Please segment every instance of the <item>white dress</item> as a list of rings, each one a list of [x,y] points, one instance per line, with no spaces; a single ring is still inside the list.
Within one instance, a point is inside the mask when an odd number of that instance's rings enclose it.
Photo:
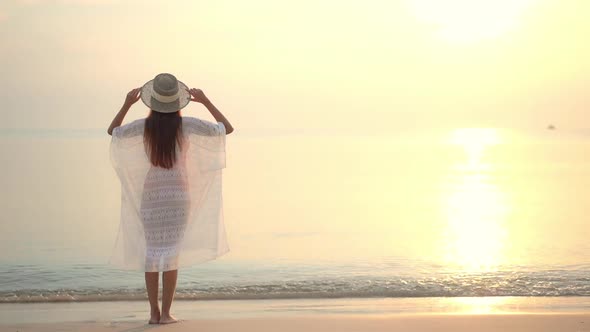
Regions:
[[[153,166],[149,170],[145,181],[140,210],[146,244],[146,271],[153,271],[160,270],[160,267],[167,269],[177,266],[177,262],[179,254],[179,245],[184,237],[184,233],[188,224],[188,219],[190,212],[190,191],[185,167],[180,163],[176,163],[173,168],[169,169]]]
[[[177,159],[173,168],[169,169],[153,166],[149,161],[143,145],[143,131],[145,119],[136,120],[113,130],[110,150],[112,163],[121,182],[122,194],[120,227],[115,246],[109,263],[125,269],[141,270],[146,272],[167,271],[217,258],[229,251],[224,225],[221,189],[221,171],[225,166],[225,128],[222,122],[215,123],[191,117],[183,117],[183,133],[184,143],[180,149],[177,145]]]

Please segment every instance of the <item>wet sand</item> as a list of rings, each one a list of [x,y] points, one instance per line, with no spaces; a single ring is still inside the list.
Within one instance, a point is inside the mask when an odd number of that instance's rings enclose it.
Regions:
[[[578,313],[566,313],[548,314],[491,314],[481,315],[449,314],[400,314],[385,316],[355,316],[343,315],[339,316],[327,315],[276,317],[183,320],[176,324],[164,325],[149,325],[142,321],[125,321],[121,322],[107,321],[95,321],[77,322],[0,325],[0,331],[36,332],[41,331],[79,331],[98,332],[105,331],[116,332],[165,331],[204,331],[231,332],[235,331],[252,332],[310,332],[353,331],[366,332],[389,331],[410,331],[471,332],[475,331],[484,332],[498,331],[513,332],[547,332],[568,331],[577,332],[590,331],[590,314]]]

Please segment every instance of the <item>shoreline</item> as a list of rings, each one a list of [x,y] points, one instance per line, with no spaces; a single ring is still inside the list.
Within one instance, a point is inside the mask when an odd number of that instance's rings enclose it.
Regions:
[[[471,316],[475,315],[492,316],[512,316],[585,315],[590,313],[590,297],[464,297],[462,298],[409,298],[313,299],[233,300],[177,301],[173,303],[172,312],[179,318],[187,321],[265,318],[328,317],[342,317],[361,318],[423,316]],[[149,306],[147,301],[140,301],[27,303],[0,303],[0,326],[3,330],[8,326],[21,326],[33,324],[66,324],[84,322],[123,324],[141,322],[148,316]]]
[[[473,331],[475,327],[480,332],[489,332],[493,331],[520,332],[590,331],[590,314],[558,313],[541,313],[537,314],[482,314],[478,315],[430,314],[401,314],[382,316],[363,315],[359,316],[341,315],[302,315],[294,317],[260,317],[182,320],[176,324],[162,325],[149,325],[145,320],[123,321],[112,321],[104,320],[76,322],[15,324],[0,324],[0,331],[38,332],[43,331],[79,331],[100,332],[104,331],[137,332],[155,329],[162,331],[209,331],[228,332],[232,331],[259,332],[268,332],[280,330],[284,332],[295,332],[304,331],[308,332],[355,331],[371,332],[392,331],[425,331],[464,332]]]

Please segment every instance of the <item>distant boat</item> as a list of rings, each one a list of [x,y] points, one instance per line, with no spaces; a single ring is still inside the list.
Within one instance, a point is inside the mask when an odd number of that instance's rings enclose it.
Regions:
[[[549,130],[554,130],[557,128],[553,125],[550,125],[546,128]]]

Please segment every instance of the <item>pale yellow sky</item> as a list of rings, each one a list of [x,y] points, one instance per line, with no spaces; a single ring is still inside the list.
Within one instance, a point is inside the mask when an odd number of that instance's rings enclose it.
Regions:
[[[128,90],[139,86],[160,72],[171,72],[190,86],[203,89],[240,132],[255,132],[263,128],[320,130],[327,127],[339,131],[383,131],[406,127],[425,128],[432,126],[542,126],[553,123],[560,127],[586,127],[586,110],[589,105],[590,50],[586,38],[590,32],[590,2],[585,0],[469,0],[306,1],[175,1],[75,0],[3,0],[0,4],[0,64],[4,78],[0,83],[2,128],[47,127],[106,128],[121,105]],[[139,102],[132,109],[125,122],[147,115],[147,108]],[[210,118],[204,108],[192,104],[182,114]]]

